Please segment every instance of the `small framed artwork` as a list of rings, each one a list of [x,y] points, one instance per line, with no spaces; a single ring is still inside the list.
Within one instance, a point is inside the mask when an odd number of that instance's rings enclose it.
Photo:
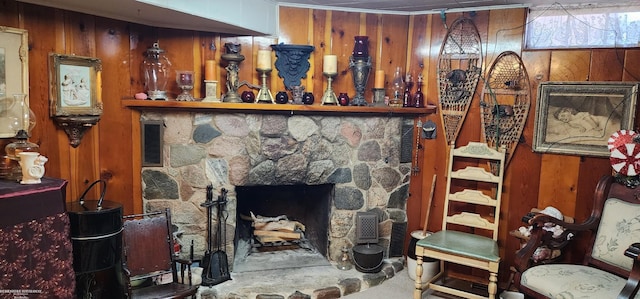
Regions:
[[[15,101],[24,100],[28,106],[29,79],[28,70],[28,34],[26,30],[15,28],[0,26],[0,138],[8,138],[15,137],[17,131],[23,128],[23,124],[28,123],[29,119],[23,119],[25,114],[21,110],[23,106]]]
[[[544,82],[539,85],[538,92],[538,103],[533,141],[533,151],[541,153],[553,153],[586,156],[597,156],[608,157],[610,153],[607,147],[609,137],[615,132],[622,129],[629,130],[633,129],[638,93],[638,83],[630,82]]]
[[[101,115],[103,108],[101,97],[101,62],[98,58],[84,57],[72,55],[66,55],[51,53],[50,58],[51,69],[49,78],[50,84],[50,117],[62,116],[83,115]]]

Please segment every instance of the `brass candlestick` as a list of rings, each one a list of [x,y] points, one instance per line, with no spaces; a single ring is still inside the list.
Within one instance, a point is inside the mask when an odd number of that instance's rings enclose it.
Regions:
[[[258,93],[256,101],[259,103],[275,103],[275,101],[266,83],[267,73],[271,71],[271,69],[257,69],[258,72],[261,72],[262,85]]]
[[[327,88],[323,95],[321,104],[324,105],[340,105],[334,92],[332,89],[332,83],[333,77],[337,75],[337,73],[323,73],[326,78],[327,76],[327,79],[328,83]]]
[[[238,103],[242,102],[242,101],[237,91],[241,84],[238,76],[239,68],[238,64],[246,58],[243,55],[235,53],[228,53],[221,56],[222,59],[228,62],[228,64],[225,69],[227,70],[227,92],[223,98],[223,102],[229,102]]]

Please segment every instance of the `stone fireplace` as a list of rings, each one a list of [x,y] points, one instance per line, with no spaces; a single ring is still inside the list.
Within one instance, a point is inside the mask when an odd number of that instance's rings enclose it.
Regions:
[[[168,207],[172,212],[172,219],[183,245],[182,253],[187,255],[190,242],[194,240],[196,256],[201,256],[206,249],[206,210],[199,205],[205,201],[206,185],[213,184],[215,198],[223,187],[228,190],[225,250],[232,265],[237,243],[237,212],[245,213],[249,209],[245,200],[254,201],[268,200],[267,196],[260,198],[265,191],[252,192],[248,199],[238,197],[254,187],[269,187],[273,188],[297,186],[302,189],[318,187],[326,189],[328,195],[326,208],[313,207],[319,212],[316,216],[322,218],[313,224],[327,226],[321,229],[313,227],[314,244],[329,261],[339,260],[343,246],[354,247],[356,238],[356,212],[371,211],[379,216],[379,243],[385,250],[385,256],[402,256],[396,250],[403,247],[407,222],[406,203],[411,175],[411,159],[401,153],[411,152],[411,143],[403,143],[403,135],[412,134],[413,119],[409,117],[347,114],[341,115],[301,115],[270,113],[189,112],[185,111],[142,112],[142,120],[162,120],[164,124],[163,143],[163,166],[142,167],[144,210],[152,211]],[[295,195],[285,205],[309,205],[324,198],[316,196],[317,191],[292,191]],[[300,196],[306,192],[315,196]],[[265,213],[278,214],[277,210]]]

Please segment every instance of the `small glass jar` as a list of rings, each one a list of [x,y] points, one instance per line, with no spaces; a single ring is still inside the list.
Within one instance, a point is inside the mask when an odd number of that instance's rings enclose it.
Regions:
[[[342,251],[342,255],[340,261],[338,261],[337,268],[341,270],[348,270],[352,269],[353,266],[349,255],[349,249],[345,246],[344,246],[341,251]]]
[[[280,91],[276,94],[275,98],[275,102],[279,104],[284,104],[288,103],[289,98],[287,93],[284,91]]]
[[[339,93],[338,97],[337,98],[340,106],[348,106],[350,102],[350,99],[347,93]]]

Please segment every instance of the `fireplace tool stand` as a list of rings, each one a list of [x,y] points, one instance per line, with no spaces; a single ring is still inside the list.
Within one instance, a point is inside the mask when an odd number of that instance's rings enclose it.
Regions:
[[[201,285],[206,286],[213,286],[228,280],[231,280],[226,252],[223,249],[226,244],[226,212],[224,211],[227,200],[226,196],[227,190],[222,188],[217,201],[213,201],[212,191],[213,187],[211,184],[207,186],[206,201],[200,205],[207,208],[207,250],[202,260],[203,272]],[[212,252],[212,209],[214,205],[217,206],[217,248],[215,252]]]

